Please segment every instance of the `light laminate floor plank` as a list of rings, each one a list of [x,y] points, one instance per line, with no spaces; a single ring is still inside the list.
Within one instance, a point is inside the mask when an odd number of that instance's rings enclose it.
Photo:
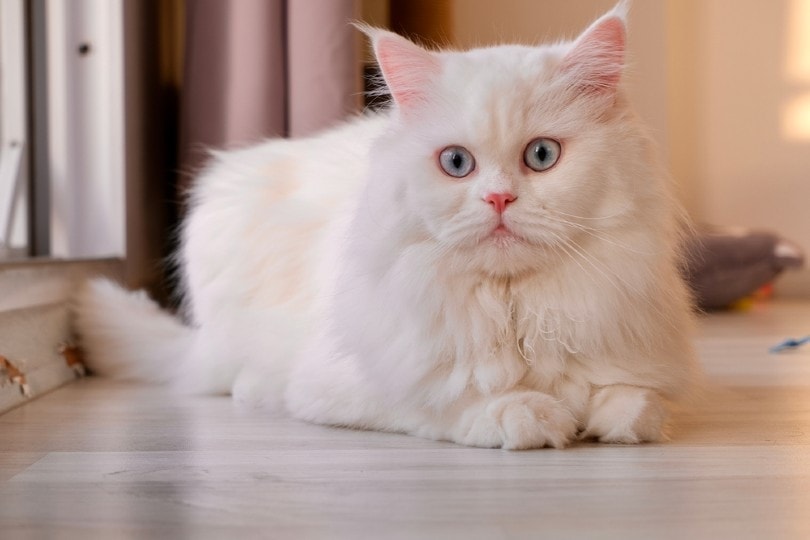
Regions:
[[[705,396],[695,408],[677,412],[673,422],[671,442],[635,447],[582,444],[569,449],[524,452],[472,449],[397,435],[353,431],[309,425],[238,407],[223,397],[175,397],[162,388],[87,379],[0,416],[0,537],[69,538],[342,538],[810,538],[810,348],[775,357],[766,348],[787,336],[810,334],[810,303],[778,303],[743,313],[712,314],[700,319],[698,347],[707,372]]]

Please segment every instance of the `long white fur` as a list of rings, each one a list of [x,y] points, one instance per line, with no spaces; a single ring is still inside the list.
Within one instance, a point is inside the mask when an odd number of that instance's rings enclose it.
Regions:
[[[649,139],[618,86],[593,84],[605,55],[592,54],[594,65],[577,67],[595,90],[589,94],[571,83],[570,57],[587,62],[590,33],[606,20],[623,19],[622,4],[573,42],[543,47],[507,46],[461,52],[430,53],[382,30],[372,35],[380,58],[389,83],[408,79],[396,69],[430,71],[430,84],[408,90],[391,113],[360,118],[311,139],[270,141],[252,148],[220,153],[195,186],[180,253],[190,326],[181,325],[146,299],[99,280],[88,284],[77,300],[77,324],[93,370],[106,375],[164,381],[186,392],[233,393],[235,398],[284,410],[295,417],[314,422],[402,432],[476,446],[509,448],[562,447],[581,435],[624,444],[662,439],[668,402],[687,393],[696,370],[690,339],[690,300],[677,268],[680,215]],[[538,174],[522,165],[524,147],[539,135],[563,141],[560,163]],[[476,172],[461,181],[442,174],[435,155],[448,145],[463,145],[476,156]],[[499,218],[483,197],[507,189],[518,196],[503,215],[514,237],[491,236]],[[395,44],[394,52],[380,54],[386,42]]]

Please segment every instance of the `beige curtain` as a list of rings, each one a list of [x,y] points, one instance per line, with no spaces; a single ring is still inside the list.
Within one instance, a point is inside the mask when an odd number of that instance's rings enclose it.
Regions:
[[[357,0],[186,0],[185,63],[181,102],[180,167],[185,174],[192,175],[204,164],[207,148],[226,148],[242,146],[272,136],[303,136],[331,125],[359,108],[361,93],[359,38],[349,22],[357,17]]]

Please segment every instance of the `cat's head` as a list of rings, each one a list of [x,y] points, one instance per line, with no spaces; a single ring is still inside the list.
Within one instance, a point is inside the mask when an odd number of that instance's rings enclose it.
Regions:
[[[597,20],[574,41],[538,47],[502,46],[464,51],[428,51],[402,37],[386,31],[369,30],[380,67],[394,102],[392,127],[372,149],[373,182],[386,182],[388,198],[381,211],[407,213],[413,228],[421,228],[441,248],[465,255],[473,264],[493,273],[515,273],[538,265],[538,258],[559,256],[554,250],[575,253],[584,243],[610,234],[598,232],[614,225],[647,198],[655,199],[658,180],[649,178],[647,150],[620,87],[625,61],[626,26],[624,3]]]

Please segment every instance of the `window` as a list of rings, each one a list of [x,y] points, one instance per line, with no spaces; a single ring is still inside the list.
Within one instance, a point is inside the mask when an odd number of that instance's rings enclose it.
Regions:
[[[0,260],[24,257],[28,252],[28,163],[29,149],[27,133],[28,112],[26,12],[23,0],[4,0],[0,5]]]
[[[0,86],[2,90],[0,186],[0,238],[6,258],[31,254],[71,259],[114,256],[123,257],[125,250],[124,114],[124,0],[3,0],[0,4]]]

